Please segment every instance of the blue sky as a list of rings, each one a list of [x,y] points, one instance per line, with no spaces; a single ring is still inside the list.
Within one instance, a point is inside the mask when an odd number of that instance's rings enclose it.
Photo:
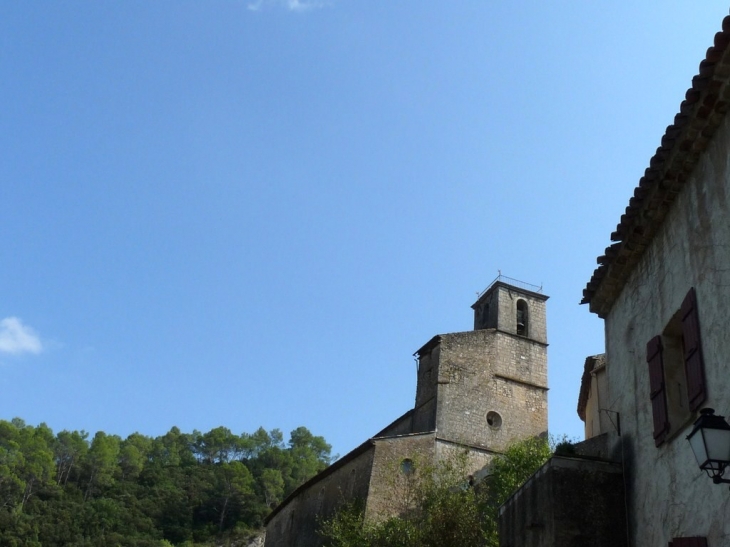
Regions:
[[[550,429],[555,434],[583,435],[575,407],[584,357],[603,351],[602,322],[577,302],[618,220],[729,8],[721,1],[567,2],[292,0],[76,2],[3,2],[0,11],[0,420],[18,417],[53,428],[160,435],[175,425],[188,432],[223,425],[236,432],[306,426],[344,454],[412,406],[415,394],[414,351],[436,334],[471,329],[471,303],[498,272],[544,287],[548,300]]]

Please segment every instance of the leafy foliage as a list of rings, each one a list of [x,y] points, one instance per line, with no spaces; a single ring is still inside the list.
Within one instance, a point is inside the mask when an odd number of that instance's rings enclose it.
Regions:
[[[17,546],[63,545],[76,546],[122,546],[219,545],[246,538],[262,526],[264,516],[295,488],[331,463],[330,445],[301,426],[293,431],[286,445],[279,430],[266,431],[261,428],[252,434],[236,435],[226,428],[219,427],[207,432],[182,433],[176,426],[163,436],[153,438],[134,433],[125,439],[98,431],[92,438],[84,431],[61,431],[56,435],[44,424],[32,428],[17,418],[10,422],[0,420],[0,545]]]
[[[499,543],[498,538],[498,515],[499,507],[506,502],[510,495],[518,488],[544,463],[550,458],[552,451],[547,440],[542,438],[532,438],[514,444],[508,448],[504,454],[493,461],[489,475],[485,482],[484,493],[485,491],[484,504],[485,515],[484,524],[484,532],[487,543],[490,547],[497,547]]]
[[[497,523],[498,509],[516,489],[524,483],[551,455],[549,443],[540,437],[516,443],[491,462],[489,476],[474,489],[467,481],[467,462],[465,454],[433,466],[415,464],[416,473],[409,475],[393,473],[391,504],[387,511],[392,515],[383,519],[373,518],[365,519],[364,506],[361,500],[347,505],[331,518],[320,523],[320,533],[329,547],[469,547],[498,547]]]

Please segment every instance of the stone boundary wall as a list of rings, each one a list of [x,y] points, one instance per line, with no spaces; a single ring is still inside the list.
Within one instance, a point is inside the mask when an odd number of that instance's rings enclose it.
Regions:
[[[628,547],[625,508],[625,495],[622,469],[620,463],[553,456],[500,508],[499,523],[500,547],[560,547],[565,546]]]

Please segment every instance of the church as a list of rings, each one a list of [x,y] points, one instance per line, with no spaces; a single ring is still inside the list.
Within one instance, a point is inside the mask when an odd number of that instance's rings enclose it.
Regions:
[[[343,504],[356,500],[363,501],[366,519],[392,515],[396,511],[392,503],[391,489],[394,474],[410,474],[419,462],[437,463],[458,453],[466,452],[469,470],[475,477],[498,454],[514,441],[547,433],[547,358],[546,297],[541,288],[499,275],[480,295],[472,307],[474,314],[474,330],[436,335],[414,353],[418,364],[415,406],[385,428],[298,488],[267,516],[265,547],[310,547],[322,544],[317,532],[318,520],[332,516]]]

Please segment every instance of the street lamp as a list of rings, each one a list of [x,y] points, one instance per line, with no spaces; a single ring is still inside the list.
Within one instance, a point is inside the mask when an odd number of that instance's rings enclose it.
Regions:
[[[714,415],[714,409],[706,408],[700,411],[701,415],[694,423],[694,428],[687,437],[700,469],[706,471],[715,484],[730,483],[730,480],[722,478],[725,469],[730,463],[730,426],[723,416]]]

